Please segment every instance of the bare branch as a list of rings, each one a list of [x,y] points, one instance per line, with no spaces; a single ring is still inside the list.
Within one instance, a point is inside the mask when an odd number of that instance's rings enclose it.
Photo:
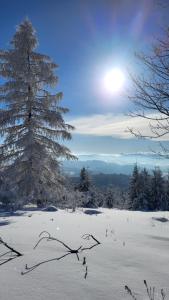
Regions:
[[[83,239],[90,240],[91,237],[96,243],[93,245],[89,247],[85,247],[80,250],[82,251],[89,250],[95,247],[95,246],[99,246],[97,245],[101,244],[93,235],[89,234],[86,234],[82,236]]]
[[[132,128],[129,128],[128,131],[133,135],[138,138],[162,139],[165,136],[169,135],[169,74],[168,70],[169,62],[169,33],[168,28],[165,32],[165,36],[162,40],[158,39],[156,45],[152,47],[152,52],[149,56],[144,53],[136,54],[136,57],[141,64],[142,74],[138,75],[132,73],[128,71],[130,80],[133,84],[132,91],[128,97],[131,102],[135,105],[136,110],[128,114],[133,117],[138,117],[150,120],[149,126],[150,130],[150,134],[145,135],[141,131],[137,131]]]
[[[0,244],[2,244],[8,249],[10,250],[0,255],[0,265],[4,264],[18,257],[23,256],[23,254],[22,254],[10,246],[5,242],[4,242],[2,238],[0,236]],[[10,257],[6,255],[10,254]]]
[[[90,250],[96,246],[97,246],[100,244],[101,244],[93,235],[89,234],[85,234],[81,237],[86,240],[90,240],[91,239],[95,241],[95,244],[88,247],[84,247],[80,246],[76,249],[72,249],[65,243],[58,239],[51,236],[49,232],[45,231],[42,231],[39,236],[40,238],[34,247],[35,250],[39,244],[40,244],[42,240],[51,241],[55,241],[59,243],[65,247],[67,249],[68,249],[66,253],[59,257],[54,258],[42,261],[30,267],[28,267],[27,263],[25,266],[25,270],[20,274],[24,275],[32,271],[36,268],[43,264],[53,261],[60,260],[69,255],[75,254],[77,258],[78,262],[80,260],[79,255],[82,251]],[[87,269],[86,267],[86,271],[85,280],[87,276]],[[85,260],[85,265],[86,263],[86,259],[84,260],[83,258],[83,265]]]

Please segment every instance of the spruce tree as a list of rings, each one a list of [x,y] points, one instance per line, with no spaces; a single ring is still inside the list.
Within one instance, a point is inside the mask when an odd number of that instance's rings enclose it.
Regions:
[[[140,175],[137,164],[134,167],[132,175],[130,180],[129,191],[129,205],[128,203],[129,209],[136,210],[140,209],[139,201],[140,191],[141,193],[140,179]]]
[[[83,195],[82,197],[83,197],[82,205],[83,207],[94,208],[98,207],[98,192],[94,185],[91,185],[91,180],[88,172],[85,167],[83,167],[80,172],[80,182],[77,188]]]
[[[165,209],[165,203],[164,186],[164,181],[161,170],[159,168],[155,168],[153,171],[153,174],[151,182],[151,198],[150,209],[152,210],[156,210]]]
[[[35,52],[38,43],[35,31],[30,21],[26,20],[18,26],[15,34],[12,40],[10,50],[0,50],[0,74],[3,79],[3,82],[0,87],[0,101],[1,105],[0,112],[0,134],[3,139],[3,143],[0,148],[0,162],[3,167],[7,183],[13,191],[17,191],[17,195],[26,201],[35,200],[42,202],[47,199],[53,198],[57,198],[62,188],[62,177],[60,173],[59,160],[62,156],[67,159],[74,158],[69,149],[61,144],[60,140],[68,139],[72,138],[70,132],[73,127],[65,123],[62,115],[69,109],[61,107],[59,103],[62,97],[62,93],[51,93],[51,88],[57,84],[58,78],[54,73],[57,66],[48,56]]]
[[[145,167],[141,172],[140,175],[140,189],[141,189],[139,197],[139,205],[141,210],[148,211],[150,209],[151,195],[151,177]]]
[[[114,193],[113,188],[109,187],[110,188],[107,188],[105,195],[105,206],[109,208],[113,208],[114,204],[114,200],[115,202],[114,197]]]
[[[88,192],[91,184],[89,177],[88,171],[87,171],[85,167],[83,167],[80,172],[80,178],[79,191],[84,192]]]

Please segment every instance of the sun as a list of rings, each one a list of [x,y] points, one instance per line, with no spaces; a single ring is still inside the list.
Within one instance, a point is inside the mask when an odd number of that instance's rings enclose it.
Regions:
[[[121,91],[124,85],[125,79],[125,78],[124,74],[120,68],[114,68],[112,69],[106,73],[103,79],[104,87],[105,88],[107,92],[112,93],[110,94],[116,93]]]

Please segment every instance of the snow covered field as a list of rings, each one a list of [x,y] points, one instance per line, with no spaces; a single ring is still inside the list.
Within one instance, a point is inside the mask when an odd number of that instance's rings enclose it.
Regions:
[[[0,216],[0,236],[11,246],[25,255],[10,261],[0,266],[0,300],[31,300],[69,300],[92,300],[117,300],[130,299],[123,288],[126,284],[136,293],[138,299],[147,299],[143,282],[145,278],[150,285],[155,286],[157,289],[164,288],[167,295],[166,299],[169,299],[169,222],[163,223],[152,219],[152,217],[162,217],[169,218],[169,212],[156,212],[152,213],[134,212],[104,209],[100,209],[103,213],[99,215],[85,215],[81,209],[74,213],[60,210],[56,212],[43,212],[39,211],[31,212],[27,212],[20,216],[6,217]],[[33,248],[37,241],[39,233],[45,230],[48,231],[51,235],[61,240],[71,247],[75,249],[82,245],[87,247],[94,242],[81,239],[83,234],[89,233],[95,236],[102,243],[90,250],[80,253],[80,261],[77,260],[76,255],[69,255],[58,261],[54,261],[41,265],[25,275],[21,275],[21,271],[25,271],[25,265],[31,266],[44,260],[62,256],[66,253],[66,249],[62,245],[55,241],[48,242],[44,239],[35,250]],[[81,264],[85,255],[88,268],[87,278],[84,279],[86,265]],[[4,246],[0,244],[0,255],[6,251]]]

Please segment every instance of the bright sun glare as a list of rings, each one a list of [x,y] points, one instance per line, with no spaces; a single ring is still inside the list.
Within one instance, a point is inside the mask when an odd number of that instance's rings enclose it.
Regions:
[[[113,69],[107,72],[104,77],[104,88],[110,93],[115,93],[119,92],[122,88],[124,84],[125,78],[124,74],[121,69],[117,68],[113,68]]]

